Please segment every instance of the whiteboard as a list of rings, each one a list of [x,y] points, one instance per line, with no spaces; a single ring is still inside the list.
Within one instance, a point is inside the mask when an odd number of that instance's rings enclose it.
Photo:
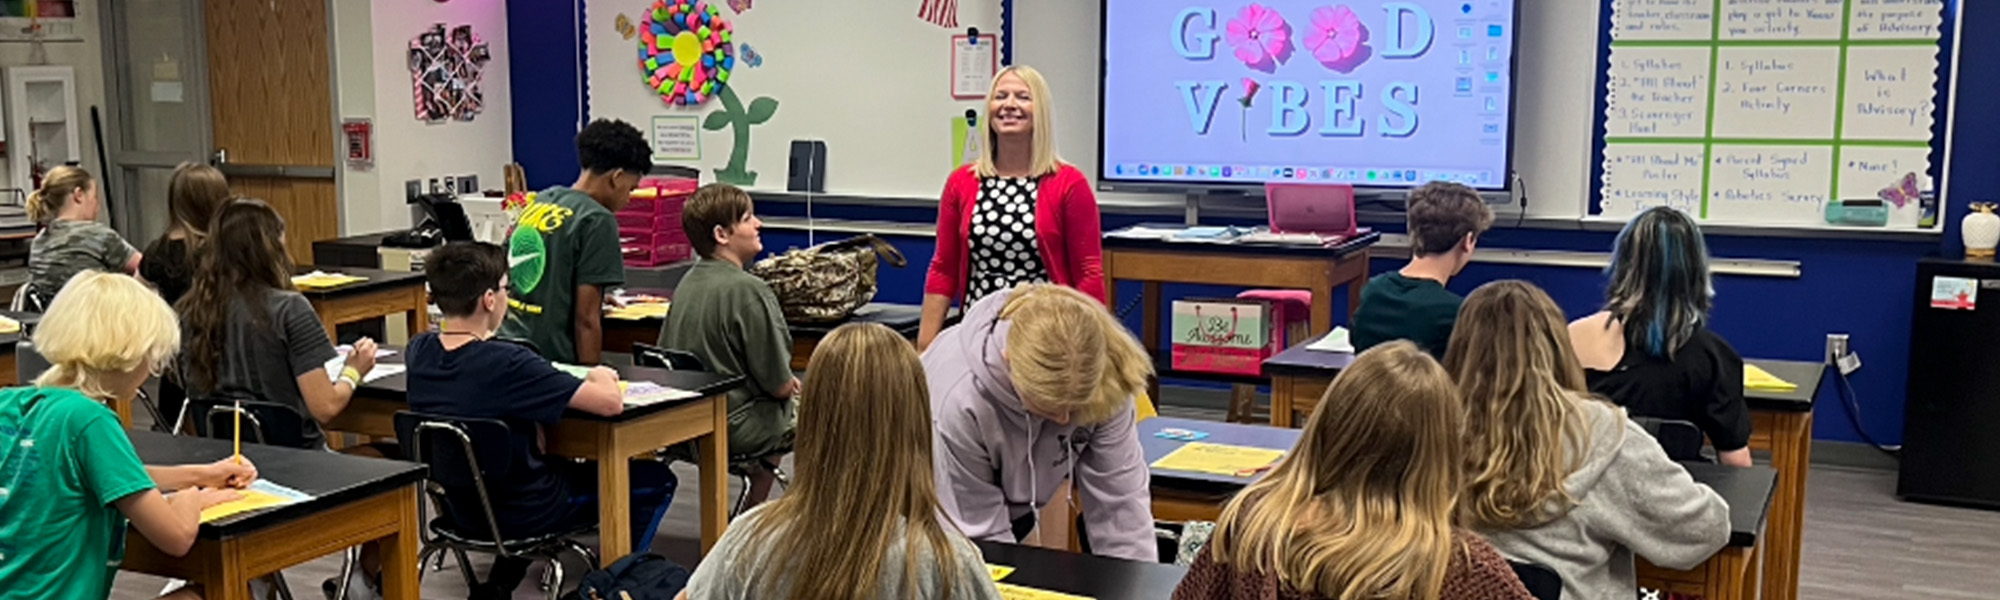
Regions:
[[[768,121],[747,127],[746,169],[757,174],[754,191],[784,191],[792,140],[818,140],[826,142],[826,191],[831,194],[936,199],[952,166],[952,119],[962,120],[966,109],[980,107],[980,100],[955,100],[951,95],[951,37],[976,26],[982,35],[999,33],[999,0],[956,0],[958,28],[948,29],[919,18],[926,0],[851,0],[824,2],[794,2],[775,0],[716,1],[721,17],[732,23],[738,61],[728,83],[746,109],[758,98],[770,98],[778,104]],[[590,117],[624,119],[653,139],[656,117],[682,117],[659,122],[659,133],[680,140],[671,147],[678,154],[687,153],[688,116],[706,120],[721,104],[712,98],[692,108],[667,105],[647,81],[638,57],[638,36],[628,40],[617,25],[621,13],[637,29],[652,0],[591,0],[585,4],[586,76]],[[718,130],[698,130],[698,159],[655,159],[659,163],[701,166],[704,181],[712,181],[738,151],[735,125]],[[745,45],[762,59],[761,67],[747,65]]]
[[[1828,202],[1874,198],[1912,173],[1920,191],[1933,191],[1931,153],[1943,0],[1613,0],[1605,101],[1600,216],[1621,219],[1652,206],[1672,206],[1713,223],[1823,226]],[[1908,229],[1919,224],[1920,203],[1898,197],[1891,200],[1889,227]]]

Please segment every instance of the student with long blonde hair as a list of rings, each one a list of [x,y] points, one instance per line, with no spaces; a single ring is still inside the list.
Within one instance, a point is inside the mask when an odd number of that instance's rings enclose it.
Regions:
[[[1102,236],[1099,209],[1089,178],[1057,155],[1053,101],[1047,82],[1033,67],[1015,65],[998,72],[987,97],[986,118],[980,124],[981,141],[975,162],[955,169],[947,179],[938,212],[936,252],[927,274],[918,347],[925,350],[943,327],[951,304],[969,307],[985,296],[1030,283],[1052,283],[1072,287],[1101,302],[1105,301],[1105,282],[1101,264]]]
[[[1150,508],[1149,475],[1137,434],[1134,399],[1152,373],[1152,360],[1099,301],[1074,289],[1050,284],[1035,284],[993,294],[971,306],[960,324],[944,331],[922,356],[931,392],[938,444],[936,460],[938,484],[946,513],[974,540],[1021,541],[1039,525],[1066,527],[1066,517],[1039,514],[1065,480],[1073,481],[1083,503],[1084,540],[1094,554],[1155,562],[1159,557]]]
[[[1253,598],[1421,600],[1490,599],[1527,600],[1532,598],[1501,555],[1476,535],[1453,526],[1462,477],[1464,412],[1448,374],[1427,354],[1409,341],[1398,339],[1364,352],[1336,378],[1308,421],[1296,447],[1265,478],[1249,486],[1227,504],[1210,541],[1174,594],[1176,600]]]
[[[694,573],[680,599],[713,600],[807,598],[831,600],[912,599],[998,600],[999,594],[987,572],[980,552],[942,513],[932,474],[931,405],[923,367],[909,341],[881,324],[851,324],[835,329],[815,349],[803,389],[810,402],[799,409],[796,454],[796,481],[781,498],[740,516]]]
[[[1670,460],[1659,444],[1619,408],[1590,396],[1559,307],[1541,289],[1519,280],[1488,283],[1472,292],[1462,307],[1444,362],[1460,389],[1472,427],[1465,436],[1467,478],[1459,522],[1480,532],[1510,558],[1546,565],[1561,574],[1566,600],[1631,597],[1636,589],[1634,554],[1665,568],[1688,569],[1700,564],[1729,541],[1728,505],[1715,491],[1694,481],[1684,468]]]

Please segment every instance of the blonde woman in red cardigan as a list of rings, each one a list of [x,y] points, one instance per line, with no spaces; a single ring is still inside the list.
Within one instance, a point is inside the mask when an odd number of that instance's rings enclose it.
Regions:
[[[1051,283],[1071,287],[1102,302],[1106,301],[1104,276],[1101,265],[1102,239],[1098,208],[1089,179],[1057,155],[1050,93],[1043,77],[1032,67],[1012,65],[998,74],[988,95],[986,118],[981,128],[985,136],[975,163],[954,170],[946,182],[939,209],[936,250],[927,277],[918,347],[926,349],[941,329],[952,303],[969,306],[986,295],[1030,283]]]

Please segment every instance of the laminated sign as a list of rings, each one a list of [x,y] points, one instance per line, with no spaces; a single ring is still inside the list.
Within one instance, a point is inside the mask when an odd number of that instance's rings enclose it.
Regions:
[[[1172,368],[1179,370],[1250,376],[1261,375],[1261,361],[1280,351],[1278,325],[1274,317],[1274,307],[1267,302],[1236,299],[1190,299],[1173,302],[1172,337]]]

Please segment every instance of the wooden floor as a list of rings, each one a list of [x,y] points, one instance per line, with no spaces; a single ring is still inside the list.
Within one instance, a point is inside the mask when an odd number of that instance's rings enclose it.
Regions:
[[[2000,513],[1902,502],[1893,497],[1895,472],[1818,466],[1810,476],[1800,595],[1807,600],[1978,599],[2000,598]],[[695,565],[699,547],[699,526],[695,519],[695,495],[689,492],[699,479],[693,465],[683,464],[674,467],[684,487],[670,510],[652,549],[687,566]],[[320,599],[319,584],[339,572],[338,558],[325,558],[285,572],[296,599]],[[423,584],[424,598],[465,598],[467,591],[459,572],[448,560],[444,571],[426,573]],[[151,599],[162,588],[162,579],[120,572],[111,598],[122,600]],[[517,598],[543,598],[530,583],[515,594]],[[1169,410],[1175,416],[1214,418],[1205,411]],[[489,561],[476,556],[472,559],[482,575]],[[740,482],[732,480],[731,499],[735,498]],[[570,566],[572,579],[580,573],[581,565]]]

